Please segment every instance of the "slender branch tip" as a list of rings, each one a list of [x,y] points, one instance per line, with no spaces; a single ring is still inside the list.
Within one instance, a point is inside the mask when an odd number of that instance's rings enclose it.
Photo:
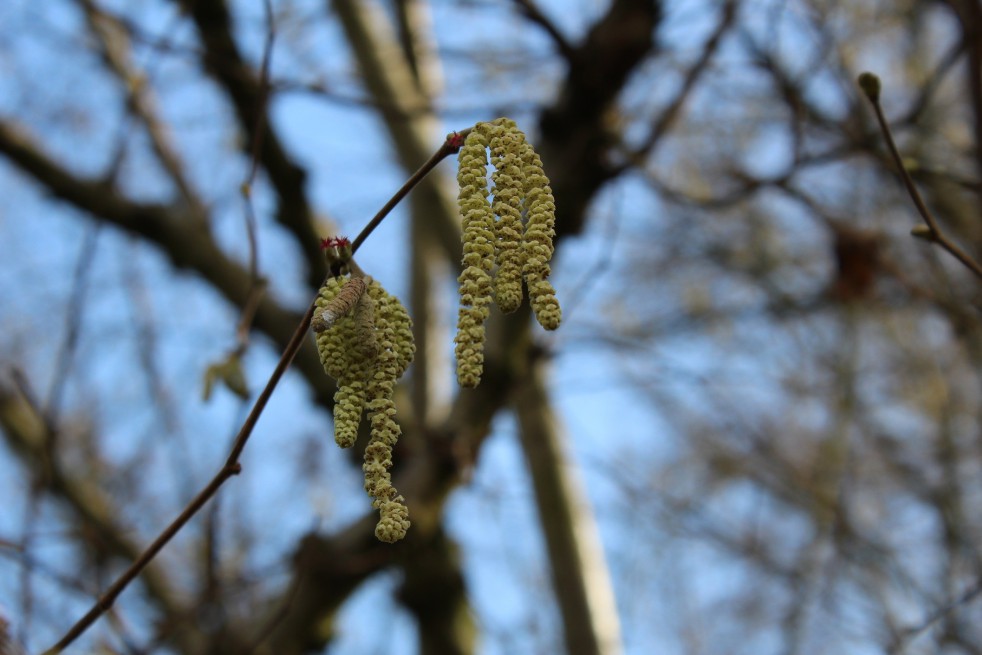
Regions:
[[[859,86],[870,101],[878,104],[881,90],[881,82],[879,76],[867,71],[860,74],[857,80]]]
[[[926,224],[917,224],[910,231],[911,236],[932,242],[937,240],[935,232]]]

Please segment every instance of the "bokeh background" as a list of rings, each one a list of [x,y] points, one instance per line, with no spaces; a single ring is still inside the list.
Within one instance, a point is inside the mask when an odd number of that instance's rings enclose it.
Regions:
[[[268,405],[241,459],[242,468],[67,653],[982,653],[982,349],[980,280],[939,246],[908,234],[920,222],[855,78],[866,69],[881,75],[883,107],[908,167],[945,235],[974,257],[982,256],[982,4],[977,0],[372,0],[4,0],[0,11],[0,652],[40,652],[57,642],[221,467],[244,417],[326,272],[318,238],[355,234],[450,132],[504,115],[515,119],[541,154],[559,205],[553,280],[565,313],[561,329],[547,334],[523,310],[491,319],[486,377],[479,389],[460,391],[454,382],[452,345],[460,251],[454,159],[443,162],[365,243],[356,260],[411,310],[420,352],[398,395],[403,432],[393,471],[415,521],[404,543],[374,541],[374,512],[361,487],[360,454],[333,446],[331,416],[334,390],[309,339]],[[235,390],[216,375],[237,363],[248,388]]]

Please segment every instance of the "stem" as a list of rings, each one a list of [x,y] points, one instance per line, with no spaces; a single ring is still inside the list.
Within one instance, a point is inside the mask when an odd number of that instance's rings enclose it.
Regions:
[[[289,341],[267,383],[255,402],[235,439],[225,463],[211,480],[114,583],[107,590],[84,616],[52,647],[43,655],[57,655],[78,638],[110,608],[121,593],[146,567],[163,548],[217,492],[228,479],[240,473],[242,468],[239,460],[256,425],[279,381],[292,362],[304,341],[315,309],[316,304],[312,301]],[[459,150],[458,139],[448,138],[438,150],[417,170],[372,219],[352,244],[352,254],[401,200],[443,159]],[[469,129],[455,134],[465,136]]]
[[[876,93],[869,93],[864,87],[865,95],[871,104],[890,153],[899,171],[902,180],[916,208],[926,224],[929,231],[921,237],[937,243],[976,275],[982,279],[982,266],[944,234],[919,193],[903,161],[895,142],[879,101],[878,88]]]
[[[414,187],[441,161],[446,157],[457,152],[463,140],[472,129],[468,128],[455,133],[446,139],[444,143],[406,182],[378,212],[355,239],[352,243],[353,253],[378,226],[386,216],[408,193]]]

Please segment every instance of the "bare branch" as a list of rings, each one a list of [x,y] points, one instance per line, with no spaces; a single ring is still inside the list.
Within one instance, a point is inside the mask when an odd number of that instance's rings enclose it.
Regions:
[[[0,388],[0,426],[14,452],[32,463],[32,467],[43,482],[45,490],[63,502],[70,510],[80,524],[93,532],[97,546],[113,556],[125,559],[135,558],[141,549],[127,536],[131,531],[118,522],[119,511],[114,501],[94,482],[95,478],[84,471],[77,472],[64,467],[51,444],[61,441],[55,436],[60,430],[31,400],[29,390]],[[150,567],[143,578],[151,597],[167,615],[177,615],[181,606],[165,572],[157,567]]]
[[[98,40],[102,57],[109,69],[118,79],[127,96],[127,107],[142,123],[148,134],[154,153],[184,199],[197,211],[201,211],[205,204],[186,177],[183,163],[172,143],[166,126],[158,115],[155,100],[145,75],[133,64],[129,44],[129,30],[124,22],[96,5],[94,0],[75,0],[81,7],[91,31]]]
[[[112,188],[98,181],[78,177],[50,159],[13,125],[0,119],[0,152],[52,194],[89,213],[96,219],[129,231],[160,247],[175,266],[192,270],[199,274],[236,306],[243,307],[250,297],[252,282],[248,272],[224,253],[215,242],[201,217],[188,213],[186,208],[135,202],[122,197]],[[264,296],[256,309],[255,326],[280,344],[287,344],[298,316]],[[300,368],[322,402],[329,406],[334,392],[333,384],[324,376],[313,344],[308,344],[298,362]]]
[[[888,148],[903,182],[918,212],[926,223],[912,229],[912,235],[937,243],[977,276],[982,278],[982,266],[945,235],[923,200],[906,167],[893,139],[892,134],[879,102],[880,80],[870,73],[863,73],[859,79],[859,83],[872,106]]]
[[[529,362],[530,370],[516,390],[515,404],[522,447],[528,463],[535,493],[536,503],[549,557],[555,598],[561,611],[567,652],[574,655],[614,654],[622,651],[619,621],[615,599],[594,516],[563,446],[563,438],[546,391],[542,360]]]
[[[575,49],[570,70],[556,102],[544,111],[539,124],[543,140],[539,147],[545,168],[549,173],[557,206],[556,236],[580,233],[589,201],[602,186],[622,171],[609,163],[609,151],[619,138],[611,134],[605,115],[612,108],[630,76],[655,48],[654,33],[662,18],[662,3],[656,0],[614,0],[606,13],[589,31],[584,41]]]
[[[258,144],[259,159],[280,199],[276,219],[292,233],[303,254],[308,267],[308,284],[315,289],[320,283],[327,271],[320,252],[313,214],[307,200],[306,189],[306,171],[292,160],[282,144],[278,135],[264,119],[267,101],[268,89],[242,56],[232,34],[231,19],[225,0],[196,1],[192,0],[175,0],[190,14],[196,25],[205,50],[203,63],[206,70],[225,91],[235,110],[251,151]]]
[[[682,85],[675,97],[662,112],[645,141],[631,156],[631,161],[639,162],[648,156],[661,139],[669,130],[701,76],[706,71],[724,36],[733,26],[737,11],[737,0],[727,0],[723,6],[720,18],[714,31],[703,47],[699,57],[689,70],[685,77]]]
[[[99,598],[94,605],[45,655],[54,655],[62,651],[80,636],[113,605],[116,599],[132,581],[136,579],[171,539],[202,509],[228,479],[240,473],[242,468],[239,460],[257,423],[279,382],[305,341],[316,306],[312,301],[292,336],[263,390],[258,396],[235,439],[225,463],[211,480],[114,583]],[[448,138],[437,151],[397,193],[395,198],[401,198],[445,157],[456,152],[459,147],[454,140]],[[389,202],[383,210],[359,236],[361,242],[399,200]],[[356,250],[357,244],[352,244],[352,251]]]
[[[534,0],[513,0],[523,15],[531,22],[541,27],[552,40],[563,58],[569,62],[574,62],[576,55],[575,48],[566,38],[559,28],[543,13]]]

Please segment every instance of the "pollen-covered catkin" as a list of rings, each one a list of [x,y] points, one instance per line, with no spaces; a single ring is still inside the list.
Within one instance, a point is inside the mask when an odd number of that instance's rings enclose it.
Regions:
[[[492,297],[503,313],[515,311],[521,303],[523,278],[528,289],[531,306],[538,322],[548,330],[556,329],[561,321],[561,311],[554,289],[548,280],[555,233],[555,206],[552,192],[538,156],[514,121],[499,117],[493,121],[478,123],[468,135],[460,149],[458,175],[459,189],[458,202],[462,219],[464,253],[459,281],[460,301],[455,347],[458,383],[465,387],[477,386],[483,373],[484,361],[485,325]],[[487,149],[491,152],[493,195],[493,203],[488,202]]]
[[[350,361],[346,377],[338,380],[338,387],[334,397],[335,404],[333,412],[335,429],[335,440],[339,447],[346,448],[353,446],[356,441],[362,414],[365,408],[367,387],[376,359],[375,353],[366,352],[359,344],[363,337],[353,316],[345,316],[336,323],[335,328],[342,336],[342,342],[348,354]]]
[[[344,348],[342,336],[337,330],[326,330],[316,334],[316,342],[321,362],[327,374],[336,380],[340,380],[345,374],[349,364],[348,356]],[[315,302],[315,316],[322,311],[335,299],[346,282],[346,277],[329,277],[322,286]]]
[[[379,350],[374,369],[368,383],[369,410],[371,427],[371,438],[365,453],[363,468],[365,475],[364,489],[373,499],[373,505],[380,510],[380,519],[375,534],[381,541],[393,542],[403,538],[409,526],[408,510],[391,482],[392,451],[402,431],[394,418],[396,413],[393,397],[395,381],[404,373],[414,355],[415,347],[412,341],[411,323],[408,314],[396,298],[390,295],[376,282],[369,284],[368,292],[376,306],[375,324],[379,345]]]
[[[497,269],[494,279],[494,301],[503,313],[511,313],[519,308],[522,298],[522,273],[524,254],[522,247],[522,203],[524,176],[520,158],[520,150],[525,143],[524,136],[512,120],[499,119],[490,139],[491,163],[496,167],[492,177],[494,198],[492,209],[497,218],[495,225],[495,257]]]
[[[408,509],[402,496],[396,496],[392,499],[381,501],[375,501],[380,513],[380,518],[375,530],[376,537],[382,542],[393,543],[404,538],[410,526],[408,515]]]
[[[525,232],[522,246],[524,257],[522,274],[525,278],[529,293],[530,303],[537,320],[546,330],[556,330],[561,320],[561,310],[553,288],[548,279],[550,272],[550,261],[554,251],[553,240],[555,233],[555,204],[548,178],[544,174],[540,157],[529,144],[524,143],[520,153],[523,171],[525,206],[527,215]]]
[[[326,281],[316,301],[316,308],[322,312],[327,307],[337,307],[352,283],[361,288],[360,292],[338,318],[317,335],[318,349],[326,371],[339,382],[334,409],[335,439],[342,448],[354,445],[362,413],[368,410],[371,436],[365,451],[363,468],[365,476],[364,486],[380,513],[376,534],[381,541],[393,542],[403,538],[410,525],[404,500],[391,483],[392,451],[402,431],[395,419],[396,410],[393,398],[395,381],[405,373],[415,354],[411,319],[401,303],[370,278],[331,277]]]
[[[463,269],[459,277],[460,306],[455,344],[458,383],[465,387],[476,387],[483,371],[484,323],[488,316],[493,291],[491,273],[494,267],[495,241],[493,210],[487,199],[487,137],[483,130],[475,128],[467,137],[459,153],[458,181],[459,185],[458,204],[462,219]]]
[[[365,345],[374,341],[374,334],[366,334],[359,324],[358,312],[351,313],[352,305],[361,306],[366,284],[362,278],[331,277],[326,281],[315,304],[322,313],[341,306],[339,300],[349,304],[344,314],[331,321],[325,329],[317,335],[318,350],[326,372],[337,381],[334,410],[335,441],[342,449],[354,445],[365,404],[368,379],[374,367],[377,351]],[[367,299],[367,309],[371,311],[371,300]]]

